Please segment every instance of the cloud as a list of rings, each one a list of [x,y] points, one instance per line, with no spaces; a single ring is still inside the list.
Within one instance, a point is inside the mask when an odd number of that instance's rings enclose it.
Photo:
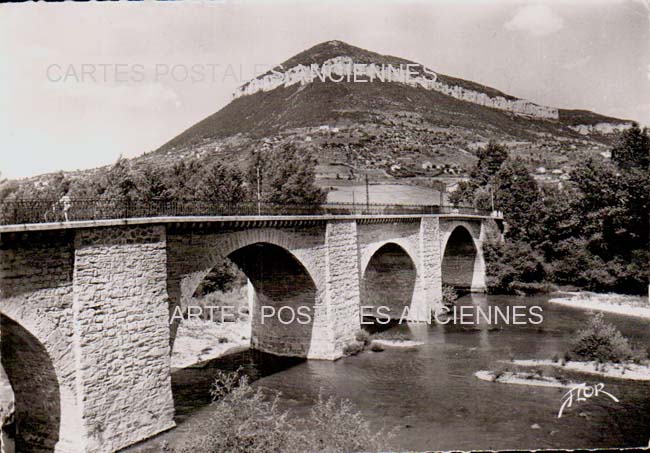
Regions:
[[[533,36],[538,37],[548,35],[556,32],[563,28],[564,24],[563,19],[555,14],[548,6],[542,5],[532,5],[520,8],[515,14],[504,26],[507,30],[514,31],[519,31],[528,33]]]

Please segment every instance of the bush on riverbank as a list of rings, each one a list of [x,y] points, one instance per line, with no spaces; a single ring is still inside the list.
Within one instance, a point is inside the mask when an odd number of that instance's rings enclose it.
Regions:
[[[310,412],[309,416],[299,421],[292,420],[289,413],[278,408],[278,397],[268,398],[259,387],[253,388],[246,377],[239,372],[226,372],[218,371],[211,393],[219,417],[208,422],[205,435],[174,450],[178,453],[244,452],[248,453],[267,452],[301,452],[380,451],[388,449],[386,443],[392,436],[392,432],[373,431],[360,412],[357,412],[348,400],[337,402],[332,398],[319,397]]]
[[[450,307],[454,306],[458,298],[458,294],[456,290],[453,286],[449,285],[442,285],[442,302],[445,307]]]
[[[356,355],[364,351],[366,345],[362,342],[358,341],[354,341],[344,346],[342,351],[345,356],[351,356]]]
[[[371,334],[365,330],[361,329],[355,333],[355,341],[348,344],[343,348],[344,355],[349,356],[356,355],[364,351],[368,348],[374,352],[379,352],[384,350],[384,347],[379,344],[374,342],[374,340],[379,340],[399,343],[400,342],[408,342],[412,340],[411,335],[403,332],[392,330],[382,332],[378,332]]]
[[[601,312],[592,316],[587,327],[583,330],[579,331],[570,351],[569,357],[574,360],[589,361],[596,361],[602,363],[612,362],[617,363],[633,360],[640,360],[644,354],[634,351],[627,340],[615,326],[605,321]]]

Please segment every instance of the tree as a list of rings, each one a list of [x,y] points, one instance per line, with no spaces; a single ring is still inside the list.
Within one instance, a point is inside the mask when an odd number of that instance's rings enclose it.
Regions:
[[[460,181],[457,186],[456,190],[453,191],[449,196],[449,202],[455,205],[474,205],[474,198],[478,185],[474,180],[470,180],[468,181]]]
[[[164,171],[158,167],[154,167],[153,165],[146,165],[140,174],[140,179],[139,192],[141,197],[146,200],[161,199],[170,199],[170,192],[166,180],[166,176]]]
[[[470,205],[480,209],[492,209],[492,202],[494,186],[494,180],[503,164],[508,158],[508,153],[505,147],[494,142],[490,142],[486,148],[479,149],[477,155],[478,161],[470,173],[471,180],[467,181],[462,181],[458,184],[458,188],[449,196],[449,200],[453,205],[461,204]]]
[[[518,291],[527,292],[536,292],[546,288],[542,283],[546,276],[546,272],[543,257],[532,248],[528,243],[521,241],[502,241],[489,240],[484,243],[484,256],[486,264],[487,285],[490,292],[495,293],[510,293]]]
[[[479,149],[477,154],[478,162],[471,172],[470,175],[475,182],[480,186],[486,186],[499,171],[504,162],[508,159],[508,152],[503,146],[491,141],[485,149]]]
[[[117,162],[105,174],[103,180],[103,186],[106,188],[102,195],[104,199],[117,200],[130,200],[138,198],[138,182],[137,174],[132,170],[130,162],[120,156]]]
[[[218,162],[216,162],[207,167],[200,175],[197,185],[197,193],[201,199],[208,200],[217,204],[230,205],[238,204],[245,200],[246,196],[246,191],[243,185],[243,176],[239,170],[228,167]]]
[[[250,196],[251,200],[257,200],[257,189],[259,181],[261,196],[261,201],[265,202],[283,204],[304,204],[317,205],[323,203],[326,199],[326,192],[315,184],[315,162],[308,154],[302,154],[292,143],[279,149],[260,151],[254,154],[247,172],[247,178]]]
[[[641,129],[637,123],[633,123],[632,127],[622,133],[616,145],[611,152],[611,158],[620,168],[642,168],[648,170],[650,167],[650,133],[647,127]]]
[[[166,171],[165,176],[170,198],[175,201],[181,201],[196,198],[196,193],[197,175],[200,175],[202,168],[196,160],[181,161],[174,164]]]
[[[537,241],[533,246],[543,251],[545,258],[548,262],[563,256],[557,245],[563,241],[580,236],[583,219],[574,204],[579,197],[579,193],[571,184],[561,188],[556,186],[543,186],[541,193],[542,208],[539,214]]]
[[[504,219],[508,224],[508,236],[514,239],[528,241],[533,240],[536,232],[541,206],[541,198],[539,189],[536,182],[529,173],[521,159],[516,158],[505,161],[495,178],[495,204],[498,209],[503,212]]]

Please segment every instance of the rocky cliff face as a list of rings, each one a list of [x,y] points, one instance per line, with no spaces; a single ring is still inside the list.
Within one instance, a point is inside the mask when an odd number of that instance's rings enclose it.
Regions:
[[[276,70],[252,80],[238,88],[233,94],[234,99],[264,91],[270,91],[280,87],[287,87],[298,84],[303,85],[320,80],[325,81],[363,83],[400,83],[442,93],[453,98],[487,107],[536,118],[557,120],[559,116],[556,108],[541,106],[522,99],[507,99],[501,96],[491,97],[485,93],[476,91],[459,86],[447,84],[438,80],[434,72],[426,69],[419,71],[415,69],[416,64],[411,65],[357,64],[350,56],[338,56],[324,61],[321,65],[315,64],[308,66],[298,64],[286,70]]]
[[[612,134],[629,129],[633,125],[630,123],[597,123],[599,124],[589,125],[581,124],[573,126],[567,126],[571,129],[583,135],[600,134]]]

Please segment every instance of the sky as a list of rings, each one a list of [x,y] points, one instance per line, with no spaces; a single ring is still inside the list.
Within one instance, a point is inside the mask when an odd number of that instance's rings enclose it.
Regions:
[[[403,57],[421,63],[437,72],[477,82],[537,103],[562,108],[585,109],[650,125],[650,27],[648,2],[632,0],[519,1],[515,0],[404,1],[196,1],[183,2],[147,2],[0,4],[0,171],[3,177],[18,178],[54,171],[84,169],[112,163],[120,156],[132,157],[159,147],[182,131],[229,103],[234,88],[299,52],[324,41],[339,40],[380,53]]]

